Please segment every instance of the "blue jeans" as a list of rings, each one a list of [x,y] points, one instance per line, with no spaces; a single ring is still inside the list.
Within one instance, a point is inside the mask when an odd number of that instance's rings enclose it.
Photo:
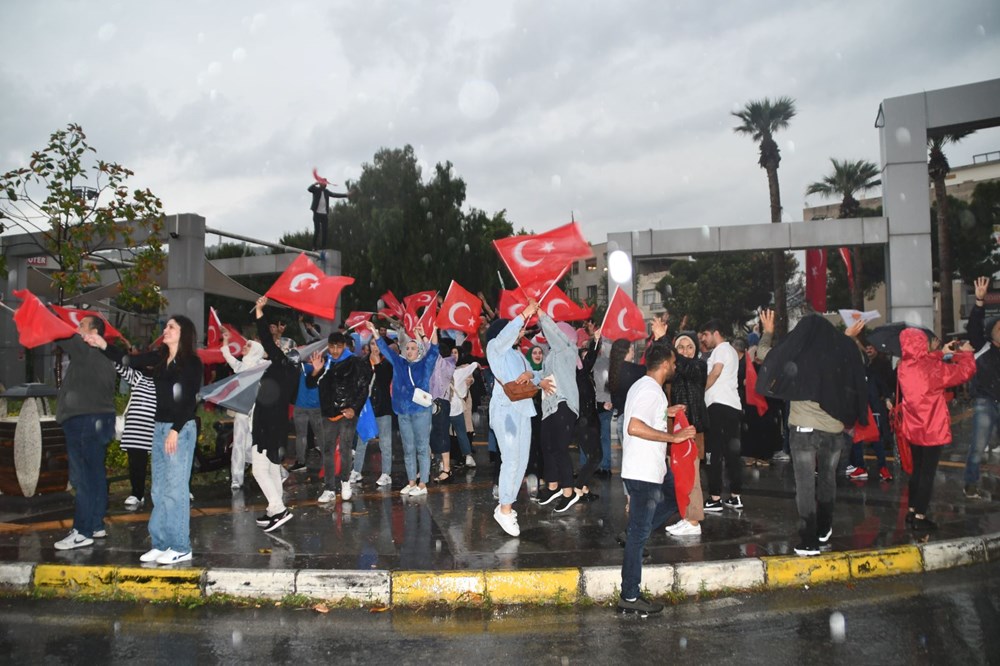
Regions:
[[[661,484],[629,479],[622,479],[630,496],[629,505],[629,518],[622,570],[621,598],[626,599],[634,599],[639,596],[642,570],[642,552],[653,528],[665,523],[672,513],[678,511],[672,478],[669,471]]]
[[[171,549],[180,553],[191,552],[190,533],[190,477],[196,441],[196,423],[192,419],[184,425],[179,433],[176,452],[168,455],[164,448],[166,438],[172,427],[171,423],[155,422],[152,451],[152,484],[151,493],[154,506],[148,524],[153,548],[160,550]]]
[[[398,419],[404,454],[404,461],[408,481],[418,480],[419,473],[419,482],[426,484],[429,478],[430,468],[430,452],[429,445],[431,425],[431,411],[429,407],[412,414],[399,414]]]
[[[449,417],[451,426],[456,434],[460,449],[463,455],[472,455],[472,450],[466,429],[464,415],[458,415]]]
[[[383,474],[391,474],[392,464],[392,414],[375,417],[378,430],[379,443],[381,456],[381,469]],[[363,467],[368,441],[362,441],[359,435],[356,445],[354,457],[353,470],[360,473]]]
[[[603,456],[599,469],[603,471],[610,471],[611,467],[611,427],[613,412],[609,409],[608,411],[598,411],[600,432],[600,438]]]
[[[1000,417],[1000,410],[996,401],[988,398],[975,398],[974,405],[972,431],[972,439],[970,443],[964,475],[964,481],[967,486],[978,483],[980,476],[980,463],[991,438],[996,431]]]
[[[499,491],[499,501],[501,505],[509,505],[514,503],[523,481],[529,458],[531,442],[531,417],[512,410],[490,409],[491,424],[501,456],[500,472],[498,481]]]
[[[61,425],[65,435],[70,481],[75,489],[74,516],[73,528],[83,536],[92,537],[94,531],[104,529],[103,519],[108,507],[108,491],[105,466],[105,458],[107,446],[114,435],[115,413],[82,415],[68,418]]]

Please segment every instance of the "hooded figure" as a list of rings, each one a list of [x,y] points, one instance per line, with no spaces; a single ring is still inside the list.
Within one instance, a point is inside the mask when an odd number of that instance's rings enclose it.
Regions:
[[[852,340],[838,331],[830,322],[818,315],[808,315],[799,322],[782,343],[768,353],[758,373],[757,391],[766,396],[789,401],[809,401],[817,403],[823,411],[849,428],[857,422],[867,425],[867,387],[864,367],[858,348]]]
[[[247,415],[229,412],[234,419],[233,426],[233,438],[230,457],[231,469],[231,489],[237,490],[243,486],[246,465],[250,462],[252,441],[251,432],[251,421],[253,413],[253,408]],[[232,355],[228,344],[223,344],[221,348],[223,357],[235,374],[259,366],[265,359],[265,352],[263,346],[258,342],[249,339],[246,344],[242,358],[238,360]]]

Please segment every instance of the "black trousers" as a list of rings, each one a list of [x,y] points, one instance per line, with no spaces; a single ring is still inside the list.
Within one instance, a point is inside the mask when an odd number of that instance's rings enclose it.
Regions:
[[[711,496],[721,496],[723,480],[723,461],[728,471],[731,494],[740,494],[742,485],[741,439],[741,410],[717,403],[708,407],[708,423],[705,435],[705,446],[707,459],[709,492]]]
[[[909,508],[913,509],[917,514],[926,515],[931,498],[935,476],[943,446],[920,446],[912,445],[911,450],[913,462],[913,470],[910,476],[908,487],[909,493]]]
[[[146,473],[149,457],[149,452],[142,449],[127,448],[126,451],[128,459],[130,484],[131,484],[131,494],[140,500],[144,498],[146,482]]]
[[[573,428],[576,423],[576,415],[564,401],[559,403],[554,414],[550,414],[542,419],[542,456],[545,466],[545,480],[551,483],[558,483],[560,488],[573,488],[573,462],[569,456],[569,443],[573,436]]]
[[[591,417],[583,416],[577,419],[574,432],[574,439],[578,446],[587,457],[587,461],[579,470],[575,484],[578,489],[589,485],[594,473],[602,463],[603,453],[600,438],[600,422],[595,412]]]
[[[328,216],[324,213],[313,213],[313,220],[314,225],[313,248],[315,250],[326,248],[327,244],[327,236]]]

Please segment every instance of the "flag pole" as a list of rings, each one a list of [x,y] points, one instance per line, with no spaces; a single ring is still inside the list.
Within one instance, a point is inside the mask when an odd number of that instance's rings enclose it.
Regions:
[[[616,289],[608,303],[608,308],[606,308],[605,314],[602,320],[600,329],[603,331],[610,308],[611,303],[613,303],[616,295],[620,288],[620,286],[616,284]]]

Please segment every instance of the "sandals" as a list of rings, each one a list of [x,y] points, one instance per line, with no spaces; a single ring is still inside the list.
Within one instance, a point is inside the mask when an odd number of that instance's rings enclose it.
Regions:
[[[435,477],[433,481],[436,483],[447,483],[451,481],[452,477],[452,471],[448,470],[442,470],[441,473],[442,476]]]

